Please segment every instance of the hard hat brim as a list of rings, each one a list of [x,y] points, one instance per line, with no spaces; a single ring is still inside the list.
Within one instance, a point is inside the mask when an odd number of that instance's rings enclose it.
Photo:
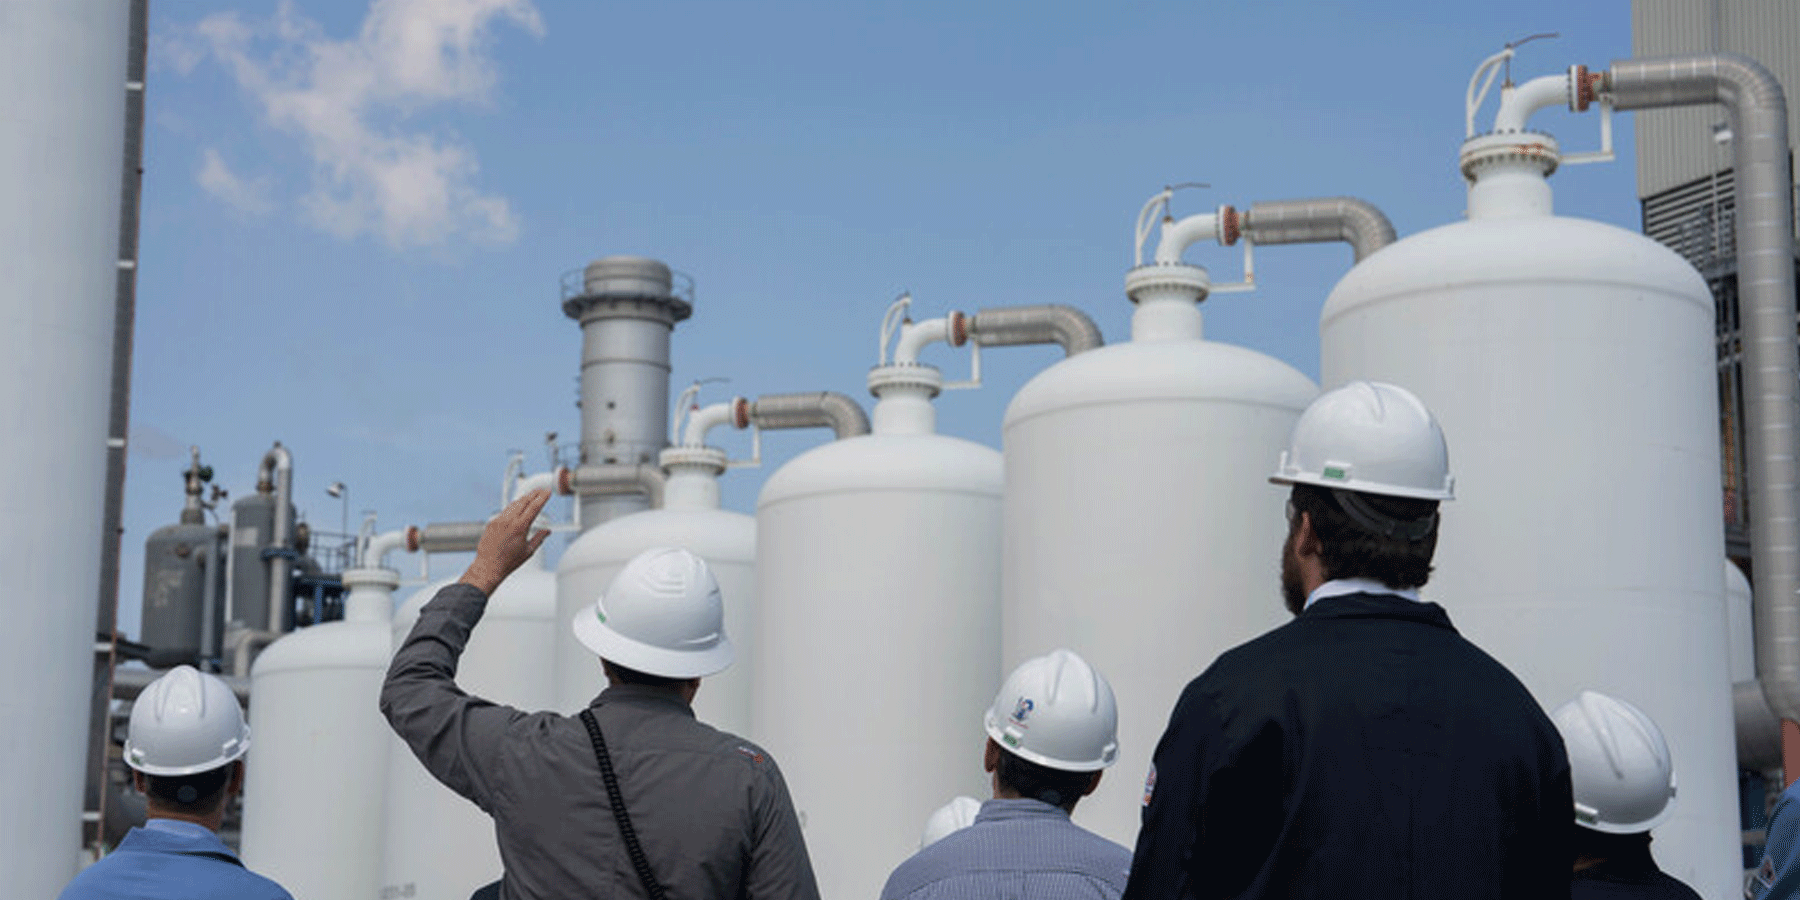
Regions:
[[[721,635],[717,643],[707,648],[690,651],[674,650],[653,646],[622,635],[601,622],[592,608],[584,608],[571,619],[571,630],[583,646],[601,658],[646,674],[668,678],[692,678],[709,676],[728,669],[735,657],[735,649],[727,636]]]
[[[250,746],[250,734],[247,724],[242,730],[240,737],[231,748],[222,752],[219,757],[196,764],[181,766],[174,766],[134,763],[133,757],[137,747],[128,737],[124,749],[124,760],[130,769],[148,775],[162,777],[179,777],[203,773],[217,769],[243,758],[247,753]]]
[[[1097,772],[1110,767],[1117,760],[1116,747],[1110,758],[1081,761],[1069,761],[1050,757],[1024,747],[1011,745],[1006,740],[1005,731],[991,710],[984,716],[984,727],[987,734],[1003,751],[1035,764],[1055,770],[1070,772]]]
[[[1267,478],[1270,483],[1283,485],[1304,484],[1325,488],[1401,498],[1440,501],[1454,500],[1453,490],[1449,487],[1438,489],[1426,489],[1397,486],[1354,479],[1345,480],[1327,479],[1315,474],[1300,472],[1276,472]]]

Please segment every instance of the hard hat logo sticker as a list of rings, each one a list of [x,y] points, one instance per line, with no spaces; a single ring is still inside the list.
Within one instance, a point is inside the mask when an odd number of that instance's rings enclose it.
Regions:
[[[1026,720],[1034,708],[1034,703],[1030,698],[1020,697],[1010,717],[1013,722],[1021,726],[1025,725]]]

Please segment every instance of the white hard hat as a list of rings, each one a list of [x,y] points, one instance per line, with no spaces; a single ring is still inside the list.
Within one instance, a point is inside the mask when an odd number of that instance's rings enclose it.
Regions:
[[[1058,649],[1047,655],[1028,660],[1008,675],[985,718],[985,730],[1002,748],[1030,762],[1062,771],[1096,771],[1110,766],[1117,759],[1117,706],[1109,683],[1083,659],[1067,649]]]
[[[928,818],[923,832],[920,844],[921,849],[932,844],[954,832],[972,825],[981,807],[981,802],[973,797],[959,796],[932,813]]]
[[[230,687],[219,678],[183,664],[147,685],[132,706],[124,752],[125,761],[132,769],[156,776],[183,776],[214,770],[242,757],[249,748],[249,729],[237,700]]]
[[[684,548],[657,547],[643,551],[626,563],[593,605],[578,612],[572,622],[573,633],[584,646],[604,659],[646,674],[670,678],[690,678],[711,675],[728,668],[734,658],[733,646],[724,630],[721,590],[705,562]]]
[[[1431,413],[1417,397],[1403,388],[1382,382],[1356,381],[1317,397],[1305,410],[1294,427],[1289,449],[1281,454],[1277,472],[1268,480],[1281,484],[1308,484],[1329,488],[1388,496],[1442,501],[1453,499],[1453,479],[1449,472],[1445,437]]]
[[[1586,691],[1556,709],[1552,717],[1563,738],[1571,764],[1576,822],[1595,831],[1617,834],[1647,832],[1663,822],[1673,813],[1677,788],[1671,755],[1661,731],[1645,713],[1623,701],[1594,691]]]

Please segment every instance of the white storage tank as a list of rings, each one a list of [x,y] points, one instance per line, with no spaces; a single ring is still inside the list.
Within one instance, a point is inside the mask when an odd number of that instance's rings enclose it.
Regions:
[[[1560,161],[1556,140],[1521,127],[1531,109],[1572,95],[1561,76],[1507,89],[1496,131],[1465,142],[1461,166],[1470,182],[1467,219],[1401,240],[1353,269],[1332,292],[1321,317],[1322,382],[1331,388],[1355,379],[1387,380],[1416,392],[1439,418],[1448,440],[1459,497],[1446,507],[1428,596],[1443,603],[1460,631],[1516,672],[1548,710],[1588,688],[1629,699],[1652,717],[1667,735],[1678,772],[1681,796],[1673,818],[1654,832],[1661,867],[1706,896],[1732,896],[1741,888],[1731,697],[1721,570],[1723,551],[1713,301],[1702,278],[1677,255],[1642,235],[1601,223],[1554,216],[1547,177]]]
[[[1134,268],[1126,281],[1135,309],[1131,340],[1073,356],[1046,369],[1023,387],[1009,405],[1003,427],[1006,471],[1002,633],[1007,667],[1061,645],[1077,650],[1111,681],[1119,706],[1119,763],[1074,813],[1078,823],[1128,847],[1135,845],[1148,763],[1181,689],[1222,651],[1288,620],[1278,590],[1279,555],[1285,534],[1282,493],[1265,481],[1299,414],[1317,392],[1311,380],[1287,364],[1255,351],[1203,339],[1200,303],[1212,286],[1206,269],[1180,262],[1181,250],[1199,236],[1222,237],[1232,226],[1229,209],[1165,224],[1155,263]]]
[[[667,475],[661,507],[617,517],[586,532],[564,553],[557,570],[554,652],[556,659],[554,708],[572,714],[586,707],[606,685],[598,658],[575,639],[568,623],[581,611],[590,608],[624,564],[644,550],[658,546],[683,547],[704,559],[719,583],[724,603],[726,632],[732,639],[737,655],[731,668],[705,679],[693,705],[697,719],[724,731],[748,737],[751,725],[751,675],[754,658],[756,524],[752,516],[720,509],[718,477],[727,469],[727,454],[703,444],[705,431],[712,425],[729,423],[741,400],[697,410],[680,445],[661,451],[660,462]]]
[[[378,698],[390,655],[391,593],[399,581],[393,571],[360,567],[342,573],[349,591],[343,620],[304,628],[279,639],[262,651],[253,667],[249,716],[254,740],[246,761],[241,856],[246,866],[279,882],[298,900],[374,897],[380,880],[388,727],[378,709]]]
[[[391,730],[385,745],[387,824],[380,896],[424,900],[465,900],[478,888],[501,878],[502,869],[491,818],[474,804],[438,782]],[[496,589],[458,664],[456,682],[463,692],[533,712],[551,707],[553,675],[549,660],[553,645],[557,577],[544,566],[542,549]],[[390,635],[395,650],[410,632],[423,606],[455,577],[433,583],[409,597],[394,617]]]
[[[998,602],[1002,465],[999,453],[979,444],[936,434],[932,400],[942,385],[941,373],[911,356],[923,333],[943,334],[944,319],[904,327],[896,364],[875,368],[868,379],[876,397],[872,433],[817,447],[793,459],[767,479],[758,502],[756,657],[753,682],[754,735],[779,761],[792,791],[823,897],[875,897],[892,869],[918,849],[918,826],[945,796],[990,794],[991,787],[981,765],[982,713],[1000,679]]]

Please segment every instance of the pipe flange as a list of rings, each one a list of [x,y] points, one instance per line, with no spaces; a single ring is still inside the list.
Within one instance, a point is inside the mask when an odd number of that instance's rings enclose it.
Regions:
[[[1232,246],[1239,240],[1242,234],[1242,218],[1238,210],[1229,204],[1220,207],[1218,211],[1219,233],[1219,244],[1226,246]]]
[[[405,549],[409,552],[417,552],[420,548],[422,540],[422,533],[418,526],[414,525],[409,525],[405,530]]]
[[[936,367],[914,363],[873,367],[868,377],[868,388],[873,395],[880,397],[884,391],[896,388],[913,388],[925,390],[931,398],[937,396],[941,391],[944,380],[941,372]]]
[[[972,329],[972,318],[959,311],[951,311],[947,316],[946,343],[952,347],[961,347],[969,340]]]
[[[391,592],[399,586],[400,580],[398,573],[390,569],[371,567],[360,567],[343,570],[340,575],[343,586],[347,588],[370,586],[384,589]]]
[[[726,453],[718,449],[710,447],[669,447],[661,450],[658,464],[666,470],[672,470],[678,467],[703,468],[714,474],[723,473],[727,467],[728,457]]]
[[[1210,276],[1204,268],[1183,263],[1139,265],[1129,271],[1125,280],[1127,296],[1135,303],[1140,302],[1142,295],[1155,292],[1176,291],[1192,294],[1196,301],[1203,299],[1210,289]]]
[[[1459,163],[1462,174],[1470,181],[1474,181],[1478,171],[1495,165],[1524,163],[1536,167],[1546,177],[1557,169],[1561,159],[1559,144],[1551,135],[1535,132],[1483,134],[1469,139],[1462,145]]]
[[[677,296],[636,295],[609,293],[585,293],[565,299],[562,306],[566,316],[583,324],[597,320],[613,318],[634,318],[651,320],[671,326],[690,317],[693,312],[692,304]]]
[[[732,416],[731,422],[734,428],[740,430],[747,428],[751,422],[751,401],[741,396],[733,397],[731,410]]]

